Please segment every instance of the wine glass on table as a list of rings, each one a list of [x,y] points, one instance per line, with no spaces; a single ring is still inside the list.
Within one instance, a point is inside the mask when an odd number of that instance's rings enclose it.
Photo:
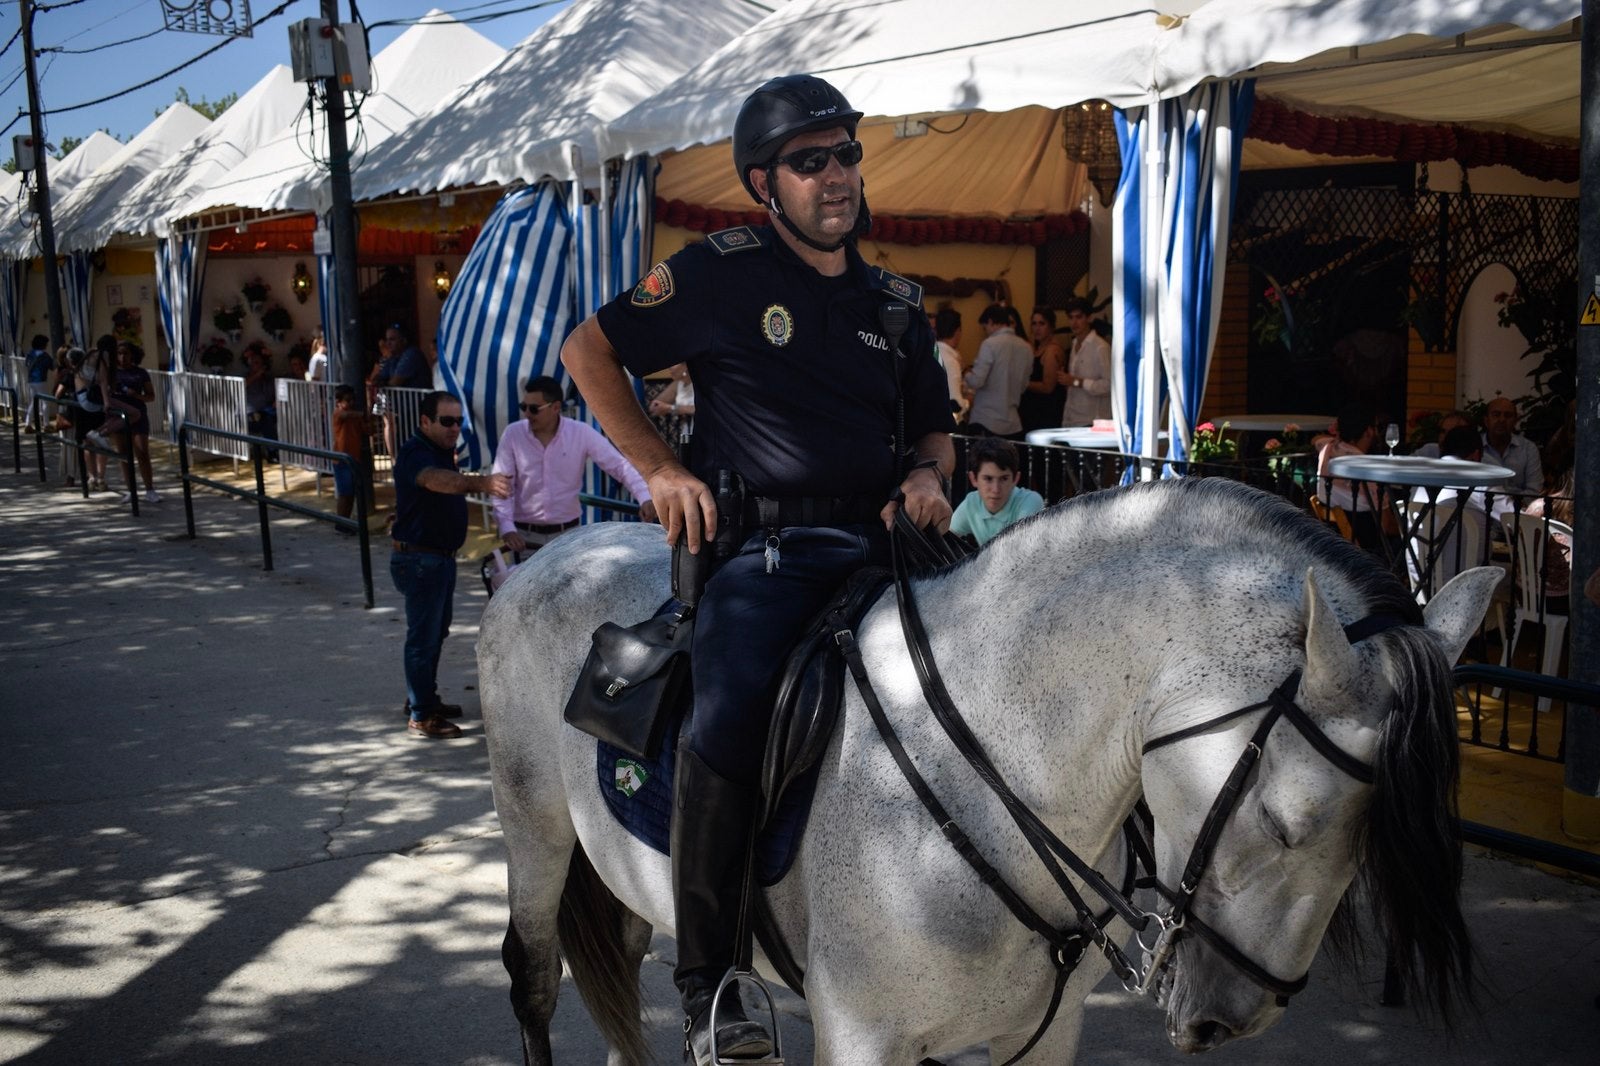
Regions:
[[[1391,422],[1387,424],[1384,438],[1389,450],[1389,454],[1392,458],[1394,454],[1394,450],[1401,441],[1400,428],[1397,423]]]

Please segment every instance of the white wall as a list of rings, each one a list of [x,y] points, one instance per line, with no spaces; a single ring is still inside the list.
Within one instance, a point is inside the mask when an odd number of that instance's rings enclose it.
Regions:
[[[1457,397],[1464,400],[1491,399],[1500,394],[1515,398],[1531,392],[1533,384],[1529,376],[1534,360],[1520,358],[1528,343],[1517,328],[1501,328],[1496,320],[1500,305],[1494,299],[1497,294],[1510,292],[1517,284],[1510,269],[1499,263],[1484,270],[1471,285],[1463,301],[1458,337]]]
[[[287,353],[291,347],[302,341],[308,344],[313,333],[321,324],[316,282],[317,267],[314,256],[307,254],[259,255],[237,258],[211,257],[207,260],[201,297],[202,317],[199,337],[202,348],[222,332],[214,325],[213,316],[219,308],[236,304],[245,306],[246,314],[241,339],[237,342],[226,342],[236,357],[225,372],[238,375],[243,372],[241,354],[245,346],[255,340],[264,341],[271,356],[271,369],[277,373],[287,372]],[[259,315],[250,312],[242,292],[245,283],[258,277],[271,288],[264,305],[280,304],[289,312],[294,324],[280,343],[262,329]],[[305,264],[307,272],[313,277],[313,288],[304,305],[293,296],[291,285],[296,262]]]
[[[91,280],[91,336],[77,339],[85,347],[92,346],[98,336],[113,332],[113,315],[119,309],[138,310],[140,342],[146,353],[144,365],[147,369],[166,369],[165,346],[160,340],[159,313],[156,297],[156,280],[153,273],[115,273],[101,271],[93,274]],[[34,333],[50,335],[44,274],[36,258],[26,280],[22,342],[25,347]],[[62,310],[64,329],[70,333],[70,317],[63,291]]]

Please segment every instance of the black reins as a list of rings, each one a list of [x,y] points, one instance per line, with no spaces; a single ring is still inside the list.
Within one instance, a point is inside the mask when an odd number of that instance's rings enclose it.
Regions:
[[[1127,877],[1120,890],[1060,840],[1008,785],[956,707],[940,675],[913,595],[901,543],[902,536],[921,535],[898,525],[890,541],[901,629],[924,697],[935,718],[971,768],[1000,801],[1073,910],[1078,924],[1058,929],[1032,907],[985,858],[922,777],[891,724],[871,684],[855,636],[844,617],[829,617],[834,636],[880,735],[910,787],[955,850],[1020,923],[1041,937],[1057,974],[1047,1012],[1031,1038],[1004,1066],[1020,1060],[1043,1038],[1059,1008],[1066,983],[1091,941],[1102,952],[1127,990],[1148,992],[1166,965],[1181,933],[1190,930],[1283,1005],[1306,986],[1309,974],[1287,981],[1265,970],[1192,912],[1192,900],[1225,826],[1244,791],[1272,727],[1286,717],[1319,754],[1354,779],[1370,785],[1374,769],[1340,749],[1295,701],[1302,673],[1297,668],[1263,700],[1154,739],[1143,746],[1143,754],[1190,738],[1255,711],[1267,710],[1208,812],[1176,889],[1164,884],[1155,873],[1155,861],[1132,815],[1123,827],[1129,853]],[[1106,930],[1113,916],[1121,916],[1138,934],[1155,921],[1161,932],[1153,945],[1140,944],[1147,959],[1141,972]],[[1351,644],[1406,622],[1393,615],[1372,615],[1344,627]],[[1171,905],[1165,914],[1140,910],[1130,899],[1132,887],[1151,887]],[[1071,881],[1069,869],[1110,908],[1098,915]],[[1151,871],[1148,878],[1133,880],[1135,858]]]

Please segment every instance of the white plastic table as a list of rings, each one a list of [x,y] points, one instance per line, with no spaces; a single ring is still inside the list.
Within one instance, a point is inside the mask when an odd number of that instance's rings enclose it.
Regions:
[[[1121,436],[1114,431],[1097,431],[1084,427],[1063,427],[1042,429],[1031,431],[1026,435],[1026,444],[1037,446],[1061,445],[1075,448],[1092,449],[1120,449]]]
[[[1412,518],[1402,507],[1403,549],[1418,568],[1420,591],[1429,596],[1435,591],[1429,587],[1438,554],[1467,510],[1465,506],[1455,506],[1441,528],[1434,528],[1439,490],[1446,488],[1469,490],[1502,484],[1515,476],[1511,469],[1498,465],[1460,460],[1411,456],[1366,455],[1334,457],[1328,463],[1328,475],[1354,481],[1372,482],[1426,489],[1427,502]],[[1430,534],[1423,540],[1429,545],[1426,560],[1419,559],[1414,546],[1426,524]]]

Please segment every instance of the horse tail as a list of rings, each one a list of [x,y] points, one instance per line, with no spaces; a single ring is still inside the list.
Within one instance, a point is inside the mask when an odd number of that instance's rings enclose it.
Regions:
[[[1375,766],[1374,798],[1365,831],[1363,875],[1369,903],[1384,934],[1389,956],[1412,1002],[1432,1007],[1447,1024],[1458,1001],[1472,1002],[1472,950],[1459,902],[1463,865],[1457,818],[1459,745],[1449,664],[1429,633],[1408,627],[1388,633],[1390,672],[1396,702],[1385,719]]]
[[[557,928],[560,949],[587,1009],[608,1045],[619,1052],[625,1062],[642,1064],[651,1061],[651,1053],[642,1033],[638,968],[631,965],[624,944],[624,906],[600,878],[580,843],[574,847],[558,911]]]

